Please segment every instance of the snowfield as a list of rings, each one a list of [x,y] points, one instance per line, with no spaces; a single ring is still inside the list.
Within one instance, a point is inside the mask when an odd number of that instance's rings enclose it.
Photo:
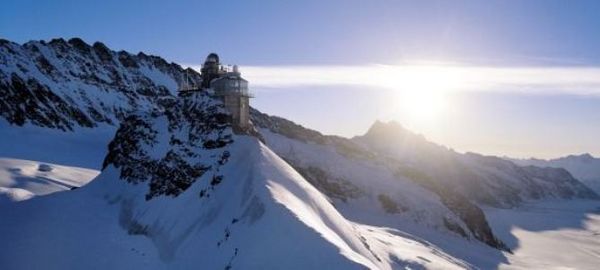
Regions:
[[[99,171],[89,169],[52,164],[26,160],[0,158],[0,204],[10,202],[26,200],[36,196],[45,195],[60,191],[70,190],[84,185],[98,175]]]
[[[486,213],[495,232],[513,248],[514,254],[507,257],[508,261],[498,268],[503,269],[584,269],[595,270],[600,266],[600,202],[596,201],[575,200],[567,202],[563,201],[551,201],[526,205],[516,209],[486,209]]]
[[[67,132],[60,130],[45,128],[27,124],[23,126],[17,126],[11,125],[1,118],[0,121],[0,157],[9,158],[40,161],[70,166],[100,170],[103,160],[107,153],[107,145],[114,136],[116,129],[115,127],[104,125],[100,127],[92,129],[79,127],[74,132]]]

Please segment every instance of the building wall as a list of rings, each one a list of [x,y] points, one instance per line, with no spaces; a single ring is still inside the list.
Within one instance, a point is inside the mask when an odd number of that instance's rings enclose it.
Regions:
[[[232,124],[238,127],[243,128],[247,128],[249,125],[249,98],[244,96],[234,95],[227,95],[223,97],[223,101],[226,108],[232,115]]]
[[[240,98],[240,126],[241,126],[245,128],[249,126],[249,98],[245,96],[244,96]]]

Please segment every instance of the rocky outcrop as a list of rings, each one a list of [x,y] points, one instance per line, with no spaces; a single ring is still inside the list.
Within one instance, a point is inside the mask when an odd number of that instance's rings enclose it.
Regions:
[[[132,115],[123,120],[109,148],[109,152],[104,162],[103,168],[111,165],[120,170],[120,178],[132,184],[148,183],[150,189],[145,199],[149,200],[157,196],[177,196],[188,188],[205,173],[212,173],[211,188],[223,182],[223,176],[219,174],[219,167],[225,164],[229,158],[229,152],[221,149],[233,142],[230,125],[227,121],[221,105],[204,93],[195,93],[184,99],[173,100],[165,110],[139,115]],[[171,149],[163,153],[157,152],[156,148],[162,149],[166,148]],[[207,196],[209,190],[202,190],[200,197]],[[158,138],[158,136],[164,137],[167,132],[168,140]],[[197,151],[202,148],[207,151]],[[206,152],[206,156],[199,155]]]
[[[20,45],[3,39],[0,43],[0,90],[3,94],[0,104],[0,116],[12,124],[20,126],[28,123],[39,126],[67,130],[72,130],[77,127],[94,127],[101,124],[116,125],[131,113],[150,110],[162,106],[162,100],[172,98],[185,71],[192,80],[200,80],[200,75],[191,69],[185,70],[176,64],[167,62],[162,58],[141,53],[134,55],[124,51],[114,52],[99,42],[89,45],[79,38],[74,38],[67,41],[60,39],[54,39],[49,42],[33,41]]]

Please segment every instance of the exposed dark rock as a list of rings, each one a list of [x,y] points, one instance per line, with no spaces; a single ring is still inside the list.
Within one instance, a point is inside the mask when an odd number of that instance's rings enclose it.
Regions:
[[[395,214],[403,212],[409,209],[403,208],[402,208],[391,198],[387,195],[383,194],[378,194],[378,199],[381,205],[385,212],[391,214]]]
[[[460,235],[465,238],[466,238],[470,237],[468,235],[462,227],[449,219],[448,218],[444,218],[443,220],[444,222],[444,226],[451,231],[452,231]]]
[[[104,62],[112,62],[113,58],[112,53],[113,52],[102,43],[100,42],[95,42],[93,45],[93,47],[94,51],[100,60]]]
[[[53,170],[53,167],[47,164],[39,164],[38,169],[38,171],[45,172],[49,172]]]
[[[171,64],[156,56],[144,55],[142,59],[123,51],[117,54],[98,41],[92,47],[79,38],[73,38],[67,42],[63,39],[54,39],[47,43],[34,41],[21,45],[7,41],[0,45],[0,90],[3,94],[0,100],[1,116],[16,125],[23,125],[28,122],[35,125],[72,131],[75,126],[94,127],[101,123],[114,125],[130,114],[140,109],[147,110],[158,109],[169,105],[164,99],[173,99],[172,91],[176,89],[169,89],[164,85],[159,84],[152,78],[137,69],[142,65],[163,73],[178,84],[181,80],[184,71],[179,65]],[[200,76],[197,72],[186,71],[193,80],[198,80]],[[220,146],[214,142],[209,146],[214,147]],[[95,91],[103,91],[100,95]],[[115,61],[116,54],[119,61]]]
[[[124,51],[119,51],[118,54],[118,59],[123,66],[127,68],[139,68],[139,66],[137,62],[134,58],[134,56],[133,56],[128,53]]]
[[[422,186],[438,195],[444,205],[461,219],[473,234],[475,238],[493,247],[504,250],[509,250],[507,246],[501,241],[495,237],[486,219],[483,211],[477,205],[473,204],[470,200],[453,189],[448,188],[434,180],[427,174],[417,169],[408,167],[403,167],[396,172],[402,176],[412,180]]]
[[[111,165],[120,170],[120,177],[130,183],[135,184],[149,182],[150,191],[146,195],[147,200],[163,195],[168,196],[177,196],[186,190],[196,181],[209,171],[216,171],[227,162],[230,155],[228,151],[220,151],[218,155],[212,155],[205,157],[199,156],[197,149],[209,140],[214,144],[211,150],[218,151],[232,142],[230,126],[226,123],[222,123],[217,120],[220,106],[204,94],[197,94],[196,99],[192,98],[176,101],[164,111],[156,111],[143,115],[131,115],[122,122],[113,140],[109,145],[109,152],[105,159],[103,167]],[[148,151],[160,143],[170,143],[171,149],[159,158],[150,155]],[[157,119],[166,117],[168,121],[168,131],[160,130],[155,126]],[[214,173],[209,185],[213,189],[223,181],[223,176]],[[157,134],[161,132],[169,132],[168,141],[161,142]],[[200,197],[207,196],[208,190],[202,190]]]
[[[53,46],[66,46],[68,45],[66,41],[62,38],[55,38],[51,40],[48,44],[52,45]]]
[[[293,122],[283,118],[275,116],[270,116],[262,113],[255,109],[251,108],[251,115],[253,124],[259,127],[267,128],[273,132],[283,135],[290,138],[305,142],[325,143],[326,141],[325,137],[317,131],[311,130],[298,125]]]
[[[366,151],[361,147],[347,139],[337,136],[332,136],[324,135],[317,131],[309,129],[281,117],[267,115],[253,108],[250,109],[251,120],[256,127],[267,129],[274,133],[282,135],[286,137],[304,142],[310,142],[320,144],[331,145],[335,146],[336,151],[345,156],[352,158],[372,158],[372,153]]]
[[[37,60],[38,68],[44,72],[45,73],[50,75],[57,69],[42,55],[37,58]]]
[[[70,44],[81,53],[85,55],[89,55],[91,53],[91,49],[90,46],[81,39],[79,38],[73,38],[68,41],[69,45]]]
[[[66,102],[45,86],[40,84],[36,79],[30,79],[26,82],[13,72],[9,84],[0,81],[0,87],[5,95],[0,101],[0,110],[1,116],[8,120],[9,123],[15,124],[21,126],[28,120],[37,125],[41,126],[66,130],[72,129],[75,124],[86,127],[92,127],[96,125],[78,108]]]
[[[303,167],[290,160],[285,160],[310,183],[330,198],[338,199],[344,202],[351,198],[356,198],[363,194],[358,188],[346,180],[332,177],[325,171],[317,167],[312,166],[308,167]]]

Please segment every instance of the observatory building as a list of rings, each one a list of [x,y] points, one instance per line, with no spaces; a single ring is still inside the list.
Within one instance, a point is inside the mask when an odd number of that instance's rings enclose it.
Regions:
[[[188,79],[184,80],[185,84],[180,87],[180,92],[212,90],[213,95],[222,100],[226,109],[231,115],[231,122],[234,128],[240,130],[246,130],[250,127],[249,110],[249,99],[253,97],[248,89],[248,81],[242,78],[239,69],[236,65],[230,68],[221,64],[217,54],[211,52],[207,57],[202,67],[201,72],[202,81],[199,87],[187,85]]]

